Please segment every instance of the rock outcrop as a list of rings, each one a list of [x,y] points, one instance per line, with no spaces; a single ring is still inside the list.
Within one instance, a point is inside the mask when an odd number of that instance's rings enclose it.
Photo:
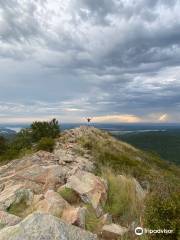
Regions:
[[[31,240],[31,239],[35,240],[39,239],[48,240],[52,240],[56,239],[61,240],[95,240],[97,239],[96,235],[93,234],[71,225],[67,224],[61,220],[60,219],[48,214],[37,213],[33,213],[35,214],[30,215],[21,222],[18,224],[14,226],[5,228],[1,230],[0,235],[0,240]]]

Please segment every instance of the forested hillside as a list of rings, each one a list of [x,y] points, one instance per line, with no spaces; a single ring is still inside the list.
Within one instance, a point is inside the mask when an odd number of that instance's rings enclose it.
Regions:
[[[177,164],[180,164],[180,130],[178,129],[176,130],[163,131],[151,132],[145,132],[141,133],[137,132],[119,135],[116,135],[117,138],[127,142],[143,150],[145,150],[157,154],[164,159],[170,162],[173,162]]]

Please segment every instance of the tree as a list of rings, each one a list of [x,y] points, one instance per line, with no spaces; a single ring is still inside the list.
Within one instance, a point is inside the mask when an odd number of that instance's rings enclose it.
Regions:
[[[18,151],[24,148],[31,148],[32,144],[32,136],[31,129],[25,128],[27,129],[22,129],[16,136],[12,142],[10,147],[13,148],[17,149]]]
[[[13,138],[6,143],[5,139],[2,137],[0,137],[0,155],[2,155],[3,159],[11,160],[12,159],[17,158],[22,154],[27,151],[31,150],[40,149],[50,151],[52,151],[55,143],[54,137],[55,138],[58,136],[60,132],[60,128],[57,120],[55,119],[50,120],[52,121],[46,122],[48,121],[39,122],[37,121],[32,123],[30,127],[25,129],[23,129]]]
[[[42,138],[46,137],[55,138],[59,135],[60,131],[60,129],[58,121],[55,119],[50,120],[52,121],[46,122],[48,121],[38,122],[33,122],[30,129],[31,129],[32,139],[35,142],[39,141]]]
[[[2,136],[0,136],[0,154],[3,154],[6,150],[6,139]]]

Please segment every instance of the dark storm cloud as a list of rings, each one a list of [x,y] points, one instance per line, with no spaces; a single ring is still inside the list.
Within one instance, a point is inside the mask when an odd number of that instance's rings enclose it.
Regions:
[[[0,101],[1,115],[12,116],[45,116],[55,114],[65,115],[65,119],[76,119],[85,115],[98,115],[131,114],[136,115],[146,120],[148,115],[158,116],[162,113],[170,114],[173,121],[178,121],[177,113],[180,109],[180,100],[179,96],[180,86],[180,34],[178,30],[180,26],[180,2],[175,0],[170,1],[164,0],[142,0],[138,1],[110,0],[93,1],[89,0],[48,0],[44,1],[38,0],[26,1],[14,0],[0,0]],[[11,106],[12,101],[15,105]],[[41,108],[43,103],[45,107]]]

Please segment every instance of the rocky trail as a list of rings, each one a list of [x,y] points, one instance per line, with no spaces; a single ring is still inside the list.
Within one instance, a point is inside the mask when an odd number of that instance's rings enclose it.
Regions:
[[[53,153],[42,151],[37,152],[32,155],[26,156],[20,159],[14,160],[0,168],[0,240],[23,240],[38,239],[49,240],[53,239],[64,240],[82,240],[107,239],[111,240],[120,238],[129,231],[129,227],[121,226],[113,222],[110,214],[104,211],[103,206],[107,200],[108,190],[107,180],[94,174],[95,165],[94,160],[88,149],[83,148],[77,141],[82,135],[90,136],[88,135],[96,134],[99,138],[103,138],[102,132],[94,128],[86,127],[82,127],[75,129],[66,131],[57,139],[55,148]],[[87,212],[89,208],[93,210],[100,223],[100,230],[95,234],[86,230],[86,220]],[[137,191],[142,192],[142,198],[144,197],[143,188],[136,182]],[[72,201],[68,201],[63,196],[65,195]]]

